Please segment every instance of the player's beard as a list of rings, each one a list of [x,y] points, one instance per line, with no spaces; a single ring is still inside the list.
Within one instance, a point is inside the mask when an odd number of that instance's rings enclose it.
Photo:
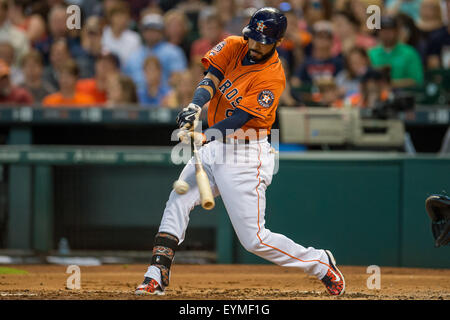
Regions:
[[[255,58],[250,55],[250,52],[253,51],[257,53],[260,53],[256,51],[250,49],[247,53],[248,59],[252,62],[258,63],[262,63],[269,59],[274,53],[276,49],[276,44],[274,44],[272,49],[271,50],[271,51],[264,55],[263,55],[259,58]]]

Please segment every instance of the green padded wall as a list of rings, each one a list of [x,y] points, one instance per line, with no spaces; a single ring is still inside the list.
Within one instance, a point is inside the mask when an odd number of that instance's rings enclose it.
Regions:
[[[274,232],[282,233],[303,246],[330,249],[341,264],[376,265],[398,265],[400,261],[399,251],[400,247],[399,225],[400,197],[401,192],[400,179],[401,169],[399,163],[394,161],[375,162],[371,161],[281,161],[280,170],[269,187],[267,193],[266,227]],[[262,260],[245,252],[240,247],[238,256],[241,262],[248,263]]]
[[[430,221],[425,210],[425,201],[428,196],[434,193],[445,194],[450,195],[450,161],[442,159],[411,159],[405,160],[403,177],[403,206],[401,214],[402,224],[402,235],[401,264],[405,266],[416,267],[435,267],[450,268],[450,246],[435,248],[433,247],[434,240],[431,230]]]

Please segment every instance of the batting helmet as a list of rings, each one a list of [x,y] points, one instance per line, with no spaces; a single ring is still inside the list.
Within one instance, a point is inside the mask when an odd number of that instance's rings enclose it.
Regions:
[[[250,38],[258,42],[265,44],[272,44],[276,42],[281,39],[284,35],[287,27],[287,20],[284,14],[277,9],[269,7],[265,7],[256,11],[252,16],[248,25],[244,27],[243,31],[244,38]]]

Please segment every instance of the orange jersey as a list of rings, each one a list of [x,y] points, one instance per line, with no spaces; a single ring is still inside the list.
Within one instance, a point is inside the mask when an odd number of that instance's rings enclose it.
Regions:
[[[106,102],[107,100],[106,92],[104,91],[99,90],[97,86],[97,82],[95,79],[89,78],[91,79],[82,79],[77,81],[76,86],[76,92],[79,93],[84,93],[84,94],[92,96],[96,103],[97,103],[101,104]]]
[[[218,69],[224,76],[209,104],[208,111],[208,125],[211,127],[216,123],[230,116],[235,108],[241,109],[255,116],[242,127],[243,130],[254,129],[258,131],[264,129],[268,134],[275,120],[279,100],[285,88],[286,83],[285,74],[280,60],[276,51],[268,60],[260,64],[243,65],[242,62],[248,50],[248,45],[246,40],[240,36],[230,36],[209,51],[202,60],[204,67],[208,69],[210,65]]]
[[[46,96],[41,103],[46,107],[64,107],[68,106],[79,107],[84,107],[95,106],[96,102],[91,96],[80,93],[75,93],[74,97],[68,98],[65,97],[59,92]]]

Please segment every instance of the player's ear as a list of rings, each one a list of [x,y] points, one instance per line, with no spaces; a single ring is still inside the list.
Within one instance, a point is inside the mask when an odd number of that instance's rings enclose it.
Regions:
[[[279,39],[276,43],[276,47],[279,47],[284,39],[285,38],[283,38]]]

